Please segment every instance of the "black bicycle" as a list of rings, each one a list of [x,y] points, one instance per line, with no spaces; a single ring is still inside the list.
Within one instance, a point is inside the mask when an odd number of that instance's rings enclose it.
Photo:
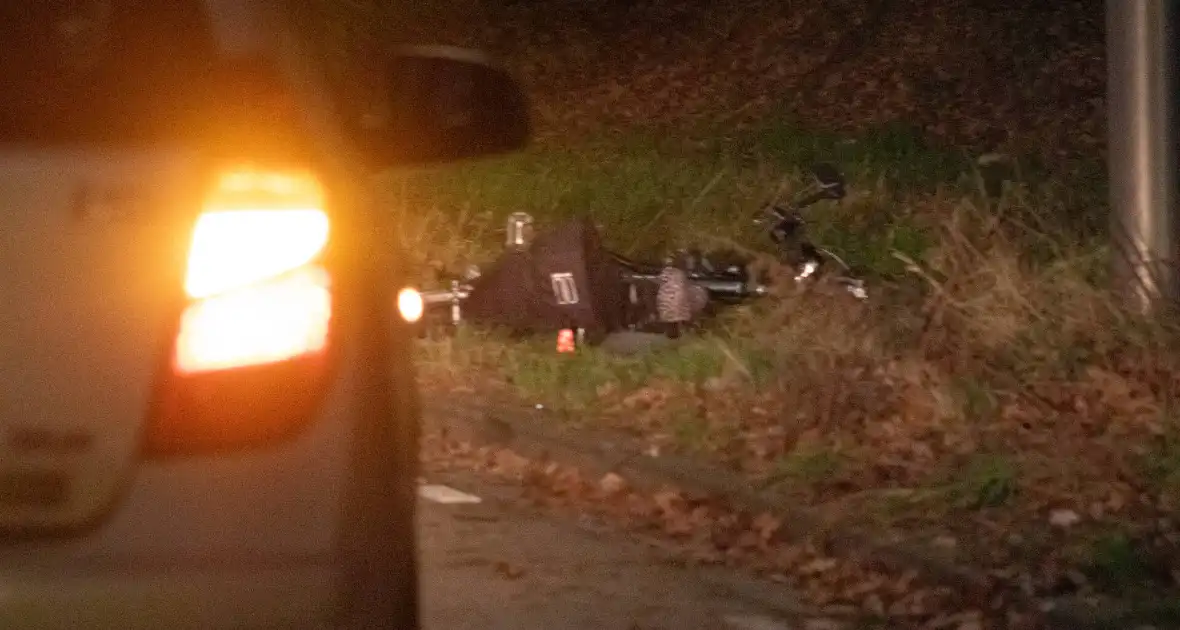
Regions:
[[[699,319],[713,307],[768,295],[769,283],[750,274],[752,258],[728,252],[681,251],[658,264],[638,261],[598,247],[595,233],[587,233],[586,223],[560,226],[531,238],[531,218],[517,213],[509,220],[507,250],[493,267],[494,280],[490,280],[473,267],[461,277],[450,277],[448,288],[420,293],[428,320],[456,325],[465,321],[497,323],[525,322],[515,328],[583,328],[590,325],[609,333],[612,329],[661,330],[675,337],[683,326]],[[846,193],[845,180],[834,165],[823,163],[812,166],[813,184],[789,205],[767,204],[759,211],[756,223],[764,227],[779,250],[779,260],[792,266],[796,285],[807,286],[827,275],[857,300],[869,299],[864,283],[841,257],[810,240],[802,211],[820,202],[842,200]],[[474,298],[481,304],[475,317],[469,317],[464,306]],[[835,273],[827,272],[834,262]],[[547,238],[561,231],[561,237]],[[512,311],[513,316],[498,316]]]

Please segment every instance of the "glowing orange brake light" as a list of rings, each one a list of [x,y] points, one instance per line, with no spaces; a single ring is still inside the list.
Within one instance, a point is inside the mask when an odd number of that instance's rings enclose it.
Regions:
[[[307,173],[280,173],[242,169],[222,175],[207,200],[194,230],[187,263],[185,290],[194,300],[182,315],[173,362],[180,373],[198,373],[276,362],[324,350],[331,313],[330,277],[319,263],[329,239],[330,228],[322,186]]]
[[[279,280],[198,301],[188,308],[182,318],[175,359],[177,370],[187,373],[231,368],[279,361],[323,350],[326,344],[331,313],[331,294],[326,272],[320,267],[309,267],[284,276]]]
[[[189,254],[185,288],[191,297],[202,298],[270,278],[308,263],[320,254],[328,242],[330,227],[323,190],[314,178],[306,174],[283,174],[249,171],[234,171],[223,176],[206,202],[194,232]]]

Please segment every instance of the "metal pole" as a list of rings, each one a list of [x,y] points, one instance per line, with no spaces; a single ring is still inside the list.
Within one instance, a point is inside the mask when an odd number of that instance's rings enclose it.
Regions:
[[[1112,266],[1114,284],[1132,308],[1145,312],[1176,304],[1180,291],[1180,273],[1176,264],[1178,193],[1176,115],[1177,16],[1180,12],[1180,3],[1175,0],[1106,0],[1108,74],[1107,94],[1110,190],[1112,209],[1111,229],[1115,247]]]

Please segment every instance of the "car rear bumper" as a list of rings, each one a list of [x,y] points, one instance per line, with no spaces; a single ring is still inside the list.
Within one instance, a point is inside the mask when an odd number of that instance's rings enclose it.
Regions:
[[[292,439],[274,447],[238,454],[140,463],[133,481],[105,519],[88,532],[71,537],[5,543],[0,539],[0,629],[64,628],[317,628],[332,618],[342,566],[339,541],[344,515],[342,504],[350,477],[357,407],[352,371],[341,370],[313,423]]]
[[[204,630],[212,628],[330,628],[336,580],[331,561],[281,567],[192,570],[180,565],[173,570],[147,573],[121,571],[68,573],[34,578],[6,576],[0,587],[0,627],[25,630],[107,629],[116,630]]]

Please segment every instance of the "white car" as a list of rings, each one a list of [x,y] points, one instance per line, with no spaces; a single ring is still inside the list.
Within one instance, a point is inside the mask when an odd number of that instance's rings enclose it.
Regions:
[[[418,417],[409,358],[410,328],[396,316],[398,301],[409,318],[417,317],[412,293],[397,298],[399,258],[390,254],[390,214],[365,203],[369,174],[399,164],[438,162],[515,149],[529,134],[523,99],[507,75],[472,53],[427,48],[394,54],[375,92],[387,97],[363,116],[332,99],[282,5],[247,8],[272,39],[244,47],[227,35],[226,0],[7,0],[0,4],[0,376],[0,629],[417,628],[414,516]]]

